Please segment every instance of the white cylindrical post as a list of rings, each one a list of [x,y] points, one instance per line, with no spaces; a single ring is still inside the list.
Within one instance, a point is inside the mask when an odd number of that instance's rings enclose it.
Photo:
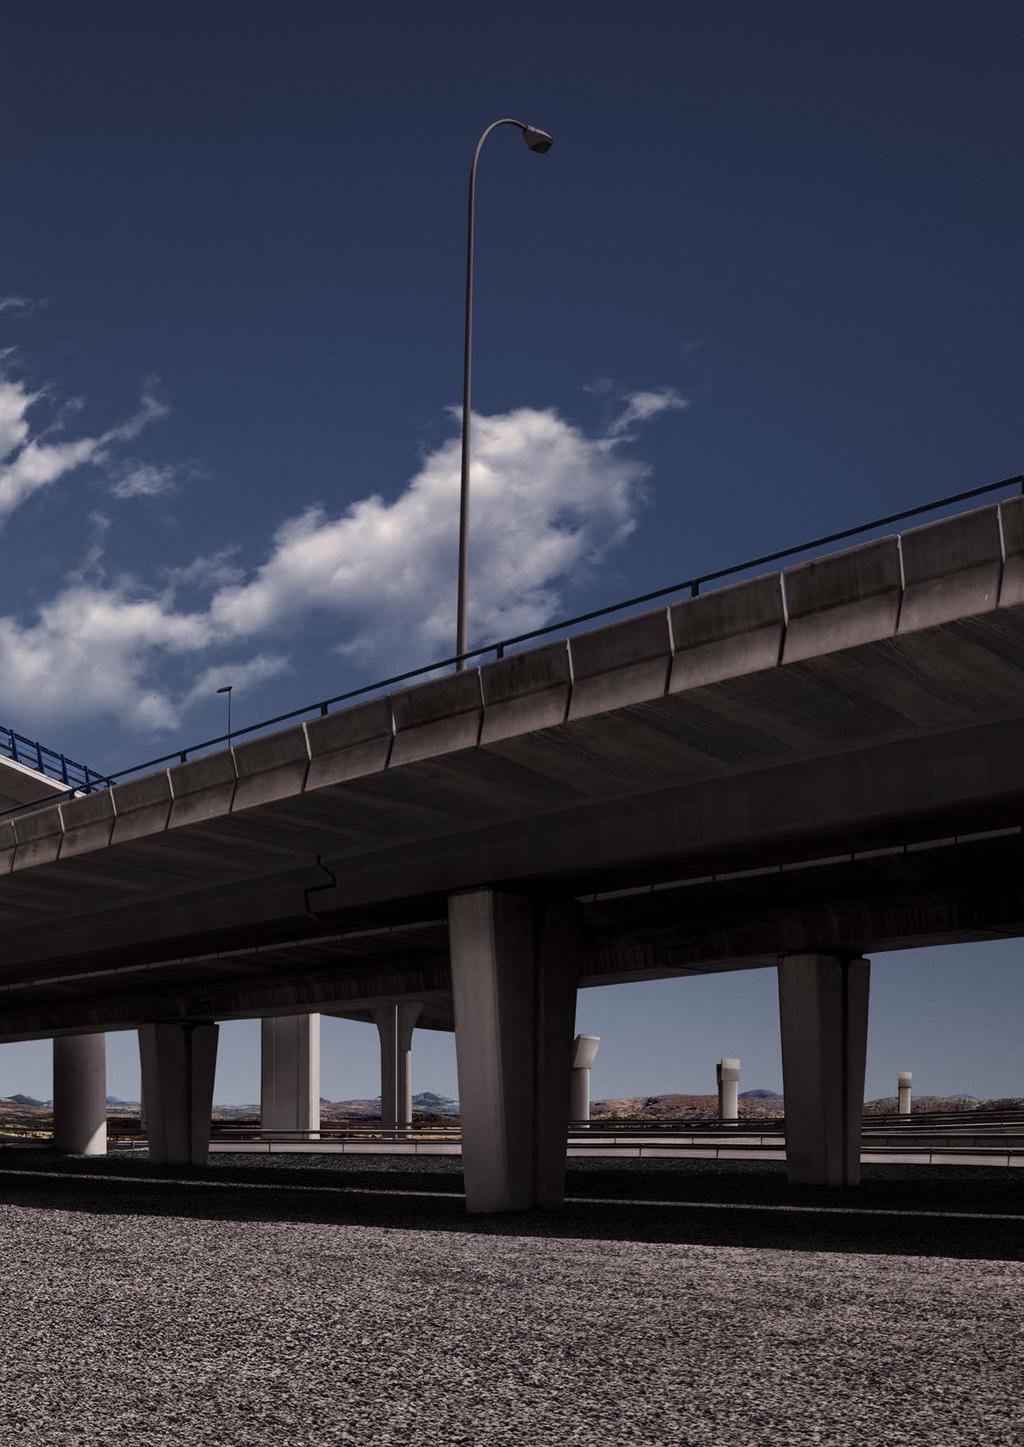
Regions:
[[[911,1115],[912,1082],[912,1071],[900,1071],[897,1078],[898,1090],[898,1111],[900,1115]]]
[[[577,1035],[574,1041],[572,1055],[572,1066],[570,1096],[570,1120],[572,1124],[584,1124],[590,1121],[590,1074],[602,1037],[590,1035]]]
[[[718,1099],[718,1113],[719,1121],[725,1123],[736,1123],[738,1118],[738,1086],[741,1062],[739,1058],[723,1058],[716,1064]]]
[[[104,1155],[107,1150],[106,1090],[106,1035],[99,1033],[56,1037],[53,1042],[53,1094],[54,1144],[58,1150],[79,1155]]]

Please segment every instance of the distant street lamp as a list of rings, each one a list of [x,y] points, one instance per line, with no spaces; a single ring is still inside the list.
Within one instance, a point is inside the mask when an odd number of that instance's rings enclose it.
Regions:
[[[232,716],[231,712],[232,706],[232,695],[233,685],[226,685],[216,689],[217,695],[227,695],[227,740],[230,748],[232,731]]]
[[[464,656],[468,649],[469,511],[471,382],[473,279],[476,174],[482,147],[492,131],[505,124],[518,127],[529,149],[538,154],[546,153],[553,144],[552,137],[545,132],[515,119],[503,118],[494,122],[485,129],[480,137],[472,161],[469,183],[464,359],[458,580],[456,670],[461,672],[465,667]]]

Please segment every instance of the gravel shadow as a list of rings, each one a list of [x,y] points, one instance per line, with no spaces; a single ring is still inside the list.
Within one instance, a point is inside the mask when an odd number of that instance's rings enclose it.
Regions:
[[[0,1200],[23,1208],[192,1219],[332,1223],[418,1231],[466,1232],[481,1235],[624,1241],[993,1260],[1024,1260],[1024,1172],[1005,1168],[868,1165],[859,1188],[839,1189],[788,1186],[783,1165],[772,1162],[653,1161],[573,1161],[567,1173],[567,1202],[559,1211],[466,1216],[460,1162],[452,1158],[308,1156],[298,1165],[293,1155],[261,1158],[216,1155],[205,1169],[151,1167],[145,1157],[88,1159],[6,1149],[0,1155]]]

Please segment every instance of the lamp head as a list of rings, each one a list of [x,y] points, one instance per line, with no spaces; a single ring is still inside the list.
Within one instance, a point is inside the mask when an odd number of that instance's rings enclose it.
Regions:
[[[218,687],[216,691],[218,695],[219,694],[231,693],[234,685],[228,685],[226,686]]]
[[[522,132],[524,140],[530,150],[538,154],[545,154],[553,146],[553,138],[547,133],[535,127],[526,125]]]

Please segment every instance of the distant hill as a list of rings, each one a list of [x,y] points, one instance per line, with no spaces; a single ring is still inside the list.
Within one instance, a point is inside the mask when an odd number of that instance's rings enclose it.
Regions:
[[[31,1107],[37,1107],[50,1106],[53,1102],[40,1100],[21,1093],[16,1093],[3,1099],[9,1102],[20,1106]]]
[[[618,1098],[597,1101],[592,1104],[592,1116],[596,1119],[711,1120],[717,1118],[717,1095],[664,1094],[655,1096]],[[912,1098],[913,1113],[1004,1109],[1009,1110],[1024,1110],[1024,1097],[980,1099],[969,1096],[949,1096],[919,1095]],[[738,1116],[742,1119],[776,1118],[784,1114],[784,1097],[772,1091],[756,1090],[741,1093],[738,1098]],[[897,1112],[897,1097],[885,1097],[864,1102],[865,1115],[882,1115]]]

